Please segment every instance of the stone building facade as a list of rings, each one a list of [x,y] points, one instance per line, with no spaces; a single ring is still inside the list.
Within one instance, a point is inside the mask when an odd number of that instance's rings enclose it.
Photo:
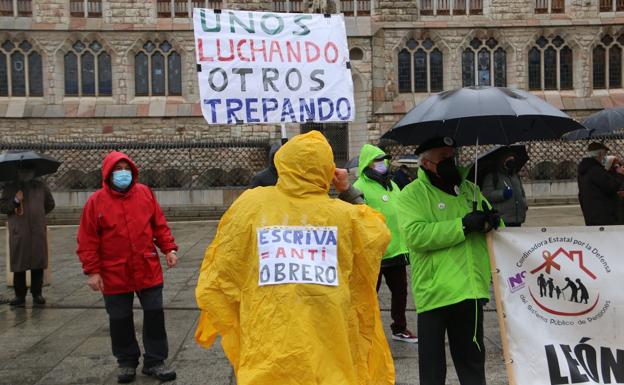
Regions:
[[[346,20],[356,100],[357,119],[347,126],[321,127],[332,134],[334,143],[343,149],[340,158],[355,156],[362,144],[376,141],[410,108],[433,92],[474,84],[504,85],[528,89],[575,117],[582,117],[601,108],[624,105],[622,54],[624,50],[624,1],[618,0],[204,0],[0,0],[0,134],[4,139],[148,137],[153,135],[192,138],[280,137],[278,126],[207,126],[201,115],[194,61],[194,42],[190,14],[193,6],[237,9],[332,13],[343,12]],[[158,67],[166,74],[152,83],[147,73]],[[291,135],[307,128],[289,124],[288,130]],[[81,55],[89,50],[93,55],[84,63]],[[74,83],[68,85],[68,77],[76,77]]]

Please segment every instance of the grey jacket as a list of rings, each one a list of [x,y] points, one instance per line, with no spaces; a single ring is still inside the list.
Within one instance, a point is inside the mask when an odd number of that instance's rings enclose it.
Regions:
[[[481,189],[483,194],[486,198],[501,215],[503,220],[507,224],[523,224],[526,218],[527,205],[525,192],[521,180],[517,174],[510,175],[506,172],[499,171],[487,174],[484,178]],[[503,192],[506,186],[511,186],[513,193],[509,199],[504,199]]]

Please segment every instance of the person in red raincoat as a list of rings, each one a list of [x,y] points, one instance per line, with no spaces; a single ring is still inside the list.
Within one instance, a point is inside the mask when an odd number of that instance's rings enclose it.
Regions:
[[[176,379],[176,372],[165,367],[164,362],[168,355],[168,344],[164,321],[163,300],[163,274],[156,246],[166,255],[167,268],[174,267],[177,262],[176,252],[178,248],[168,226],[162,211],[152,191],[145,185],[138,183],[138,168],[126,154],[114,151],[107,155],[102,164],[102,188],[92,194],[85,205],[80,221],[77,252],[88,280],[88,284],[93,290],[102,292],[109,317],[113,353],[119,364],[118,383],[134,382],[141,352],[135,337],[132,306],[135,292],[139,299],[144,312],[143,341],[145,351],[142,372],[164,381]]]

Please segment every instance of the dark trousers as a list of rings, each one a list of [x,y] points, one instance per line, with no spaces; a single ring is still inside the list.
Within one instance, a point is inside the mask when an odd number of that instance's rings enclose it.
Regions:
[[[481,300],[472,299],[418,314],[419,362],[420,385],[444,385],[446,376],[445,333],[448,334],[449,346],[454,365],[461,385],[485,385],[485,350],[483,340],[483,305]]]
[[[112,351],[120,367],[137,367],[141,353],[136,339],[132,309],[134,297],[133,292],[114,295],[104,295],[106,310],[109,316]],[[145,351],[144,358],[144,366],[148,368],[163,363],[168,356],[168,342],[165,328],[162,291],[163,287],[159,285],[136,293],[142,307],[144,315],[143,336],[143,343]]]
[[[394,321],[391,325],[391,329],[393,333],[399,333],[406,330],[406,317],[405,313],[406,309],[407,293],[407,282],[406,269],[404,265],[381,267],[377,285],[377,292],[380,289],[382,276],[385,278],[385,281],[391,293],[391,317]]]
[[[30,290],[33,296],[41,295],[42,291],[44,271],[43,269],[31,269],[31,286]],[[15,297],[22,298],[26,296],[27,292],[26,275],[26,271],[21,272],[14,272],[14,285]]]

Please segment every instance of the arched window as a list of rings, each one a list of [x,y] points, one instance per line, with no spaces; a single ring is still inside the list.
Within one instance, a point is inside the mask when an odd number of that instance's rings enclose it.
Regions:
[[[136,96],[178,96],[182,94],[181,55],[173,50],[171,44],[167,41],[156,43],[149,41],[143,45],[142,50],[135,55],[135,92]]]
[[[404,48],[398,54],[398,78],[399,92],[403,93],[422,92],[438,92],[443,90],[443,54],[435,45],[432,40],[428,38],[422,41],[417,41],[413,39],[408,40]]]
[[[529,74],[529,90],[564,90],[573,88],[573,57],[571,49],[560,36],[550,39],[542,36],[536,40],[536,45],[529,50],[528,60]]]
[[[94,40],[88,44],[82,41],[76,41],[68,52],[64,56],[65,96],[108,96],[112,95],[112,65],[110,55],[104,50],[102,45],[98,41]]]
[[[363,60],[364,54],[362,50],[362,49],[355,47],[349,51],[349,56],[351,61],[356,61]]]
[[[473,38],[463,52],[462,57],[462,82],[463,86],[495,86],[502,87],[506,86],[506,53],[495,38],[483,39]]]
[[[41,55],[33,49],[33,47],[29,42],[25,40],[18,44],[6,39],[0,46],[0,97],[10,97],[43,96],[42,60]]]
[[[609,35],[605,35],[593,50],[592,54],[593,86],[594,89],[611,89],[622,88],[622,47],[624,44],[624,34],[615,39]]]

